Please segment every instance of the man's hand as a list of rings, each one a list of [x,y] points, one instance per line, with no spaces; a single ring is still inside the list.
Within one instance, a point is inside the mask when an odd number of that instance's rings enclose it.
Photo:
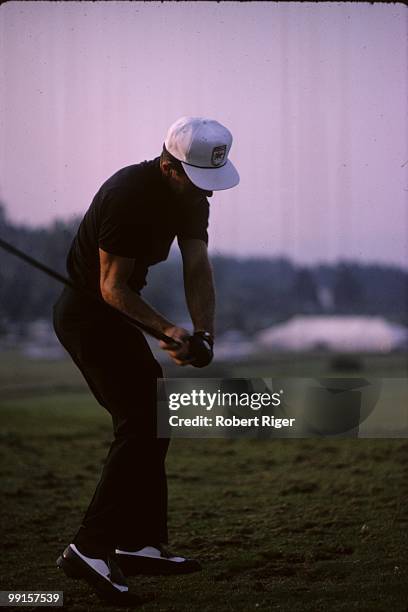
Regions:
[[[189,345],[190,355],[192,359],[191,364],[195,367],[205,367],[211,363],[214,355],[213,350],[214,342],[212,336],[208,332],[202,331],[196,331],[189,341]]]
[[[205,314],[194,316],[196,333],[191,337],[187,330],[174,325],[137,294],[131,290],[127,283],[134,267],[134,260],[110,254],[99,248],[100,258],[100,283],[101,295],[106,302],[128,316],[174,339],[174,343],[160,341],[160,347],[167,352],[173,361],[178,365],[184,366],[190,364],[196,367],[203,367],[211,362],[213,356],[212,349],[212,338],[209,344],[204,332],[198,330],[204,330],[201,319],[211,321],[207,329],[212,330],[213,308],[209,308],[210,316]],[[200,278],[199,285],[204,284],[205,274],[199,273],[200,267],[192,266],[191,270],[186,263],[189,272],[186,272],[187,278],[191,273],[194,286]],[[190,246],[190,257],[183,255],[188,261],[195,252],[199,261],[201,257],[196,254],[201,250],[196,248],[200,240],[192,240]],[[198,303],[197,313],[201,313],[201,307]],[[195,277],[193,271],[197,271],[197,281]],[[209,290],[210,303],[212,291]],[[212,335],[210,330],[210,339]]]
[[[188,353],[190,348],[189,341],[190,335],[188,331],[180,327],[174,326],[166,329],[164,332],[166,335],[174,339],[174,343],[170,344],[163,341],[159,341],[159,346],[168,353],[171,358],[177,365],[184,366],[190,364],[193,360]]]
[[[174,344],[169,344],[165,342],[161,341],[159,346],[164,350],[166,350],[175,363],[182,366],[189,365],[200,368],[209,365],[213,358],[213,339],[205,332],[196,332],[191,337],[185,329],[177,327],[171,327],[166,330],[166,334],[175,339]]]

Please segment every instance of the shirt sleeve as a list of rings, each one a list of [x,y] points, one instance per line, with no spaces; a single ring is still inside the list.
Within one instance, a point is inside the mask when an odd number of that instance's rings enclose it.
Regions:
[[[177,238],[180,239],[187,238],[203,240],[208,246],[209,205],[208,201],[206,198],[189,204],[186,210],[178,232],[177,233]]]
[[[111,254],[129,258],[137,258],[143,256],[143,250],[138,237],[143,236],[143,219],[132,214],[135,206],[135,202],[129,202],[129,197],[118,189],[110,190],[104,194],[101,212],[100,224],[98,238],[98,244],[101,249]]]

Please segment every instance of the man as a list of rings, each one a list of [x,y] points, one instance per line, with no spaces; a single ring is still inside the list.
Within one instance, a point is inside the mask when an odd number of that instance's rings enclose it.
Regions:
[[[170,127],[160,157],[121,169],[102,185],[82,221],[68,255],[67,266],[70,277],[78,291],[66,288],[54,307],[54,328],[59,339],[81,371],[98,402],[111,413],[114,437],[96,490],[78,532],[56,563],[68,576],[86,579],[101,597],[115,601],[127,599],[128,589],[124,575],[144,573],[185,573],[201,569],[197,561],[168,553],[164,545],[168,543],[167,524],[167,489],[164,463],[169,440],[156,438],[156,385],[162,371],[141,331],[129,322],[130,318],[174,339],[172,344],[161,341],[160,346],[178,366],[197,365],[197,355],[209,355],[200,366],[212,359],[215,298],[212,273],[207,253],[209,204],[207,199],[213,191],[231,188],[240,182],[238,173],[228,158],[232,137],[230,131],[214,120],[198,117],[182,117]],[[157,311],[140,296],[150,266],[166,259],[175,236],[182,254],[185,295],[194,330],[193,336]],[[100,300],[91,299],[90,292]]]

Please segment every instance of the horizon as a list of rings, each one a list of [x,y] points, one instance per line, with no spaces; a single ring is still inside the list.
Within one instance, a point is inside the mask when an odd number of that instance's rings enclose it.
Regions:
[[[317,260],[306,263],[301,260],[297,260],[285,253],[275,253],[267,255],[263,254],[250,253],[244,255],[226,251],[220,252],[212,250],[209,251],[211,258],[217,257],[233,259],[237,262],[241,261],[253,261],[272,262],[283,261],[295,267],[312,268],[338,266],[343,264],[348,265],[359,265],[363,267],[378,267],[395,269],[408,272],[408,265],[372,260],[349,259],[344,256],[340,259],[330,261],[326,260]],[[13,221],[7,213],[7,208],[1,200],[0,207],[4,206],[6,222],[16,228],[23,228],[29,230],[38,231],[50,229],[54,224],[61,223],[68,224],[81,221],[81,215],[74,215],[65,219],[60,217],[52,219],[43,224],[33,225],[29,223],[17,223]],[[175,240],[171,247],[168,259],[155,265],[165,264],[166,261],[176,258],[182,258]],[[7,241],[6,237],[0,235],[0,237]]]

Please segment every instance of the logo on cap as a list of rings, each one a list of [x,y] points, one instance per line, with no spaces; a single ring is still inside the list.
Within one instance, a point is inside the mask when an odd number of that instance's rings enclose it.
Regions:
[[[214,147],[212,152],[211,161],[212,165],[217,166],[218,166],[222,163],[224,159],[226,154],[226,150],[227,146],[226,145],[222,145],[220,146]]]

